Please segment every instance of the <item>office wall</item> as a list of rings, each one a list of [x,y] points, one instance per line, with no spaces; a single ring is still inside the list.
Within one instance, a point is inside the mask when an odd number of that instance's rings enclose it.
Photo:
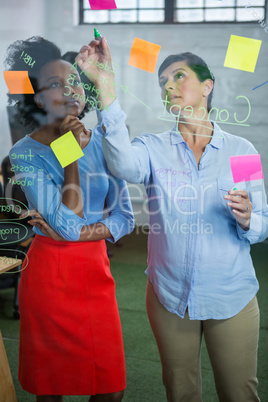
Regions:
[[[26,0],[22,1],[16,0],[1,0],[0,5],[0,63],[1,67],[0,82],[0,159],[1,161],[8,153],[11,146],[11,139],[6,108],[7,102],[7,96],[6,98],[7,89],[2,72],[4,69],[3,63],[6,55],[6,50],[9,44],[19,39],[24,39],[37,34],[41,35],[45,35],[45,25],[44,12],[45,0]]]
[[[118,99],[127,115],[127,123],[130,128],[131,138],[146,132],[157,133],[172,128],[172,123],[159,120],[158,116],[162,114],[163,106],[160,99],[160,93],[157,80],[157,73],[153,74],[143,71],[128,65],[128,59],[134,36],[162,45],[158,60],[157,68],[167,55],[184,51],[190,51],[199,55],[207,61],[216,78],[213,106],[228,110],[230,114],[229,122],[234,122],[234,111],[238,119],[242,120],[248,115],[248,103],[242,98],[235,99],[240,95],[246,96],[249,100],[251,105],[251,113],[247,122],[251,127],[245,127],[228,124],[220,124],[221,128],[233,134],[241,136],[250,140],[261,154],[266,182],[266,186],[268,190],[268,134],[266,117],[268,108],[268,84],[253,91],[252,88],[268,80],[268,34],[257,22],[244,24],[222,24],[218,23],[208,24],[166,25],[131,25],[127,24],[111,25],[95,25],[107,39],[109,43],[114,62],[118,65],[116,77]],[[0,47],[0,60],[2,64],[8,44],[17,39],[25,39],[35,34],[42,35],[46,38],[55,42],[64,52],[70,50],[78,50],[84,44],[89,42],[93,36],[93,26],[77,26],[77,0],[11,0],[7,2],[1,2]],[[263,40],[255,72],[251,73],[223,67],[226,51],[231,34]],[[6,86],[1,74],[0,83],[0,114],[1,122],[0,145],[0,156],[1,160],[8,152],[11,144],[6,111]],[[95,124],[96,120],[94,113],[84,119],[86,123],[90,128]],[[148,218],[143,214],[139,214],[136,220],[143,222]],[[127,85],[128,89],[135,97],[121,89],[120,85]],[[136,196],[138,191],[131,190],[132,194]],[[135,202],[136,207],[140,209],[139,202]],[[149,106],[152,110],[144,106],[141,102]]]

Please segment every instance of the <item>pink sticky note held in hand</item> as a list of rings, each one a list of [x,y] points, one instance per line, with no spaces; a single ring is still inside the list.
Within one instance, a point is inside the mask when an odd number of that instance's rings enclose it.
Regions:
[[[254,155],[249,155],[231,156],[230,159],[231,168],[234,182],[236,183],[246,181],[252,181],[256,180],[263,179],[263,172],[261,162],[261,158],[259,154],[252,154]]]
[[[89,0],[89,5],[90,3],[91,10],[104,10],[113,9],[117,9],[117,4],[116,6],[115,0]]]

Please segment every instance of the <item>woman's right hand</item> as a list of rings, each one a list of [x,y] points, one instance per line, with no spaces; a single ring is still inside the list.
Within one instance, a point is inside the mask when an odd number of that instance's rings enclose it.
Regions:
[[[72,131],[72,132],[78,143],[81,148],[81,143],[80,134],[83,133],[90,136],[90,131],[86,129],[85,125],[76,117],[71,115],[67,115],[64,119],[59,128],[61,136],[62,135],[63,135],[70,131]]]
[[[96,85],[94,86],[98,87],[97,83],[101,84],[99,79],[101,75],[113,78],[114,75],[112,65],[112,61],[109,47],[107,41],[103,36],[101,43],[102,51],[101,53],[99,45],[100,42],[96,40],[93,40],[87,45],[82,46],[79,53],[76,58],[76,61],[78,65],[83,71],[89,73],[92,77],[89,79]],[[106,68],[103,67],[106,65]]]
[[[99,46],[99,41],[94,40],[89,43],[89,45],[84,45],[81,49],[76,59],[78,65],[87,75],[91,82],[93,82],[97,90],[97,101],[101,101],[101,105],[98,109],[102,110],[110,105],[114,100],[116,96],[115,89],[114,75],[111,56],[109,47],[105,38],[103,38],[101,42],[103,53],[101,53]]]

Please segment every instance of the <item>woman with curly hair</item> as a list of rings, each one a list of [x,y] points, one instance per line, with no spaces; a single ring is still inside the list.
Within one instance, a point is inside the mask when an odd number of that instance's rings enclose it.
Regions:
[[[56,232],[53,240],[38,224],[34,229],[36,234],[23,265],[19,291],[19,305],[21,314],[19,364],[19,379],[24,390],[36,395],[37,402],[61,401],[63,395],[91,395],[90,401],[121,401],[125,385],[125,367],[121,326],[115,294],[115,285],[110,270],[106,252],[105,239],[114,242],[133,229],[133,215],[126,184],[109,173],[103,154],[100,137],[95,129],[89,131],[80,120],[96,102],[98,90],[92,86],[72,58],[73,52],[63,56],[56,45],[40,37],[33,37],[24,41],[17,41],[8,48],[6,66],[12,71],[27,70],[36,94],[9,95],[9,102],[15,104],[24,123],[31,126],[33,131],[14,145],[10,152],[10,160],[17,179],[21,181],[30,208],[36,211],[35,216],[42,216]],[[84,154],[81,158],[62,168],[49,144],[71,130]],[[32,67],[26,65],[20,57],[23,50],[36,61]],[[111,72],[107,72],[107,83],[111,78]],[[105,100],[98,106],[105,109]],[[104,204],[108,207],[104,216]],[[28,159],[21,155],[32,155]],[[81,83],[82,75],[85,81]]]

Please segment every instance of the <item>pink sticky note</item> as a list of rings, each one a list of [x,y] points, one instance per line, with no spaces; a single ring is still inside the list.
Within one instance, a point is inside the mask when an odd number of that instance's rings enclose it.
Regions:
[[[263,172],[261,162],[261,158],[259,154],[252,154],[254,155],[249,155],[231,156],[230,159],[231,168],[234,182],[236,183],[246,181],[251,181],[256,180],[263,179]]]
[[[116,6],[115,0],[89,0],[89,3],[92,10],[104,10],[113,9],[117,9],[117,4]]]

